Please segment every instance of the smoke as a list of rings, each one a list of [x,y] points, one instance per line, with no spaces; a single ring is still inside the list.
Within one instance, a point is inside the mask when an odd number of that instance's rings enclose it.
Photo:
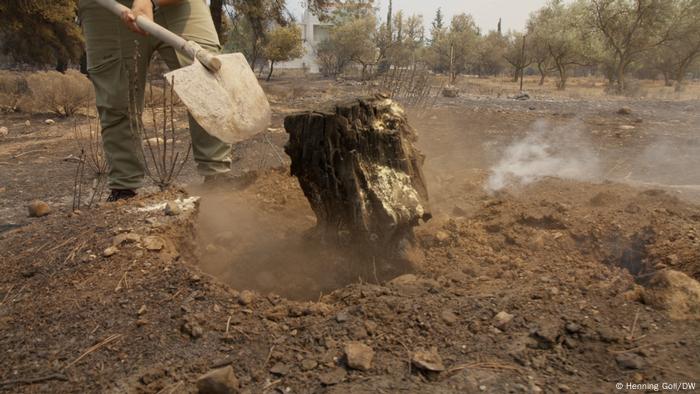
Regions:
[[[504,150],[502,158],[490,170],[490,174],[486,186],[487,191],[492,192],[498,191],[507,187],[526,185],[546,177],[556,177],[577,180],[592,180],[600,177],[600,161],[592,145],[584,136],[576,123],[572,123],[562,126],[553,126],[547,121],[542,120],[535,122],[532,129],[524,138],[515,141]]]

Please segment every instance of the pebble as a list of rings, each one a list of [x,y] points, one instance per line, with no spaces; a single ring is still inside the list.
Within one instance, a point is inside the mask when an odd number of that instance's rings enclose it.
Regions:
[[[340,311],[336,316],[336,321],[339,323],[343,323],[349,320],[350,318],[349,314],[345,311]]]
[[[107,248],[102,252],[103,257],[110,257],[118,253],[118,249],[116,246],[112,246]]]
[[[137,243],[141,242],[141,236],[135,233],[121,233],[114,237],[112,242],[113,246],[120,246],[125,243]]]
[[[305,370],[311,370],[315,369],[318,365],[317,361],[316,361],[312,359],[304,359],[302,362],[302,369]]]
[[[158,251],[162,250],[165,246],[165,242],[162,237],[156,236],[148,236],[143,239],[143,245],[146,250],[153,251]]]
[[[563,393],[567,393],[572,391],[570,387],[564,384],[560,384],[559,386],[558,384],[558,390]]]
[[[372,348],[360,342],[351,342],[345,345],[345,354],[347,362],[349,368],[364,371],[369,370],[374,356],[374,352]]]
[[[54,125],[56,123],[55,120],[51,119],[47,119],[43,122],[47,125]]]
[[[450,238],[450,234],[444,231],[441,230],[436,232],[435,238],[439,243],[443,243],[447,242]]]
[[[254,300],[255,299],[255,295],[252,291],[248,290],[243,290],[239,295],[238,299],[238,303],[244,306],[250,305]]]
[[[230,365],[223,368],[213,370],[199,377],[197,381],[197,389],[200,394],[223,394],[238,393],[239,383],[233,369]]]
[[[443,310],[441,314],[442,319],[449,325],[452,325],[457,322],[458,318],[458,317],[453,311],[449,310]]]
[[[514,315],[508,313],[504,311],[501,311],[494,316],[493,321],[493,325],[497,328],[501,330],[504,330],[514,318]]]
[[[617,355],[615,359],[619,367],[623,369],[633,370],[642,369],[645,364],[644,360],[639,356],[635,354],[629,353],[622,353]]]
[[[280,362],[280,363],[275,364],[271,369],[270,367],[270,373],[277,375],[282,376],[288,375],[290,371],[290,367],[286,364]]]
[[[9,129],[6,127],[0,127],[0,137],[6,137],[9,133]]]
[[[186,322],[182,327],[182,331],[187,334],[194,339],[199,338],[203,336],[203,328],[196,323],[192,322]]]
[[[46,202],[39,200],[31,201],[27,207],[28,211],[30,217],[42,217],[48,215],[51,211],[50,207]]]
[[[164,210],[165,215],[170,216],[176,216],[181,214],[182,210],[176,202],[170,201],[168,202],[167,202],[165,207]]]
[[[436,346],[428,350],[421,349],[413,353],[411,359],[412,363],[416,368],[427,371],[436,372],[440,372],[446,370],[441,357],[438,353]]]
[[[319,375],[319,379],[323,385],[327,386],[334,385],[340,383],[346,379],[347,373],[344,368],[337,368],[332,371]]]
[[[565,327],[566,331],[570,334],[575,334],[580,332],[581,331],[581,327],[579,324],[571,322],[568,322]]]

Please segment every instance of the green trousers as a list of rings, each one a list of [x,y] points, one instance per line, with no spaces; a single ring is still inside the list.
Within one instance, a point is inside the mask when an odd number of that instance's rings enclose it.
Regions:
[[[93,0],[79,0],[79,15],[86,39],[88,72],[95,89],[97,107],[102,129],[104,149],[109,165],[109,185],[111,189],[136,189],[142,186],[144,175],[144,164],[142,160],[141,141],[131,130],[129,116],[130,84],[136,83],[135,89],[130,89],[137,92],[136,103],[142,110],[144,103],[144,91],[149,63],[153,52],[157,51],[171,70],[190,64],[190,60],[175,52],[173,48],[162,43],[150,36],[143,36],[129,31],[119,17],[104,9]],[[194,41],[206,49],[217,52],[221,49],[208,7],[203,0],[183,0],[176,4],[160,8],[154,16],[156,22],[186,39]],[[229,171],[231,146],[207,134],[190,115],[189,121],[194,157],[200,175],[207,176]],[[130,7],[131,1],[119,0],[123,4]],[[138,48],[139,54],[135,61],[134,53]]]

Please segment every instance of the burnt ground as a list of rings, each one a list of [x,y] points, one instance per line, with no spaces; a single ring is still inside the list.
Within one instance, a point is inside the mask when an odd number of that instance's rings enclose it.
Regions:
[[[418,251],[415,270],[397,278],[388,275],[387,262],[359,260],[350,252],[315,244],[306,235],[316,221],[295,180],[288,175],[281,122],[285,114],[335,98],[358,94],[366,88],[347,82],[281,80],[266,86],[276,115],[271,130],[234,147],[234,170],[252,180],[223,191],[205,191],[190,165],[180,178],[183,188],[162,192],[151,186],[130,204],[99,204],[70,213],[76,163],[63,158],[78,151],[70,133],[73,119],[45,125],[46,115],[33,117],[29,129],[22,114],[3,114],[0,123],[11,131],[0,143],[0,350],[0,392],[196,392],[195,379],[214,367],[232,365],[244,392],[612,392],[617,382],[657,383],[697,381],[700,374],[700,339],[698,302],[691,282],[684,287],[687,297],[679,297],[656,279],[672,270],[700,280],[698,186],[700,182],[697,101],[611,98],[573,99],[542,95],[523,102],[477,92],[457,99],[439,99],[434,109],[409,109],[412,125],[418,130],[435,218],[417,229]],[[359,340],[376,352],[369,371],[350,370],[343,355],[344,344]],[[420,371],[409,361],[415,351],[434,348],[441,357],[446,371],[436,375]],[[168,217],[159,203],[201,195],[196,207]],[[528,169],[516,178],[506,177],[503,189],[487,190],[484,185],[494,185],[493,173],[509,166]],[[47,201],[54,211],[44,218],[27,218],[25,205],[36,198]],[[105,258],[103,251],[129,233],[116,254]],[[622,106],[630,108],[628,116],[616,113]],[[548,146],[542,157],[534,147]],[[528,147],[523,155],[512,146]]]

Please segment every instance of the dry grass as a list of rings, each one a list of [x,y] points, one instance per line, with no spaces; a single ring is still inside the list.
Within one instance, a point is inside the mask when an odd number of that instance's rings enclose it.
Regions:
[[[25,74],[10,71],[0,70],[0,111],[7,111],[12,112],[17,111],[27,104],[30,94],[29,88]]]
[[[671,100],[695,100],[700,99],[700,81],[687,81],[684,92],[675,92],[673,87],[666,87],[663,81],[643,80],[637,80],[630,78],[629,83],[631,90],[626,96],[618,96],[606,93],[607,81],[599,77],[572,77],[568,79],[566,90],[557,90],[556,85],[557,78],[553,76],[546,79],[544,85],[539,85],[539,76],[526,76],[523,85],[523,90],[535,96],[547,96],[555,98],[572,99],[599,99],[604,97],[609,100],[628,98],[641,98]],[[513,82],[511,76],[482,78],[461,76],[456,83],[464,93],[488,96],[508,96],[519,92],[519,83]]]

